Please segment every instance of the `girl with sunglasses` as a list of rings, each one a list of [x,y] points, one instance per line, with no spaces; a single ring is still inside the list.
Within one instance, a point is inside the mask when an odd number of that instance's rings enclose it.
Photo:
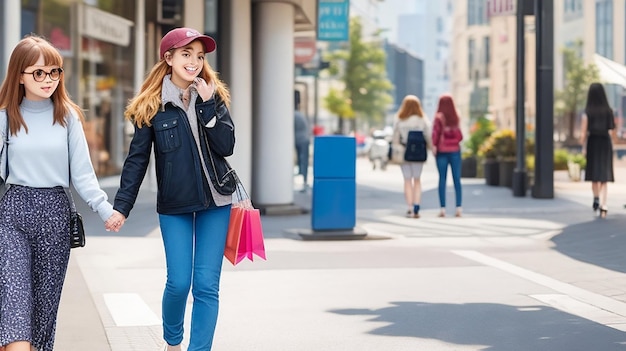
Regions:
[[[72,184],[78,193],[105,223],[105,229],[117,231],[119,227],[114,221],[112,205],[108,202],[106,193],[100,188],[90,160],[88,147],[82,125],[83,117],[82,111],[69,97],[63,81],[62,56],[46,39],[32,35],[21,40],[11,54],[6,77],[0,89],[0,132],[4,141],[0,171],[7,189],[0,201],[0,268],[0,302],[0,349],[4,348],[8,351],[53,351],[56,319],[70,252],[70,202],[64,189]]]

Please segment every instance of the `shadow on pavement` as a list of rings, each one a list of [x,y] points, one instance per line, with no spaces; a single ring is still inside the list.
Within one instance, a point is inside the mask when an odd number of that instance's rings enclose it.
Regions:
[[[378,325],[383,323],[387,326],[374,329],[369,333],[377,335],[434,339],[457,345],[486,345],[479,350],[510,351],[549,350],[605,350],[623,350],[626,339],[626,335],[622,332],[553,308],[539,305],[522,307],[490,303],[474,303],[458,304],[415,302],[391,302],[391,307],[376,309],[349,309],[331,310],[332,313],[347,315],[372,315],[371,321]]]
[[[618,215],[611,214],[605,219],[595,219],[566,227],[561,234],[555,236],[552,240],[556,245],[555,250],[574,259],[616,271],[626,273],[626,256],[623,251],[626,246],[626,215]]]

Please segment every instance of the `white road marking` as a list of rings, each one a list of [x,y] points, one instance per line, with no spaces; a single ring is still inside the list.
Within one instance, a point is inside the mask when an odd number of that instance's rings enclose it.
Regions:
[[[138,294],[130,293],[107,293],[103,295],[105,303],[117,327],[144,326],[161,325],[161,320],[149,307]]]
[[[568,312],[587,318],[586,315],[598,315],[596,310],[602,310],[607,313],[602,315],[602,320],[607,320],[611,322],[602,322],[602,324],[621,330],[626,327],[626,303],[621,302],[603,295],[595,293],[529,270],[492,257],[483,254],[475,251],[467,250],[453,250],[452,252],[458,255],[466,258],[504,271],[549,288],[572,298],[569,300],[550,298],[554,306]],[[612,318],[606,319],[608,314],[612,314]],[[579,300],[574,304],[571,300]]]
[[[579,316],[598,323],[621,331],[626,331],[626,320],[621,316],[580,301],[566,295],[558,294],[538,294],[529,296],[562,311]]]

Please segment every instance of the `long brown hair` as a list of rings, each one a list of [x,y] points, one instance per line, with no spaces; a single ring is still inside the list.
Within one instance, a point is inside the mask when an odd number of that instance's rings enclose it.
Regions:
[[[438,116],[441,112],[443,125],[447,127],[457,127],[459,124],[459,118],[451,95],[445,94],[440,97],[437,110]]]
[[[45,66],[63,66],[63,59],[58,50],[51,45],[45,38],[32,34],[20,40],[10,56],[6,77],[0,89],[0,109],[6,109],[11,134],[15,135],[23,126],[26,132],[28,132],[28,128],[20,111],[20,105],[25,96],[25,89],[24,85],[20,83],[20,77],[26,68],[33,65],[43,56]],[[64,77],[62,72],[57,88],[51,96],[54,108],[53,117],[53,124],[58,123],[64,126],[67,124],[66,117],[70,116],[70,109],[74,109],[81,119],[85,119],[83,113],[79,106],[71,100],[66,90],[64,82]]]
[[[424,117],[424,115],[421,104],[420,100],[417,96],[413,95],[407,95],[403,100],[398,113],[398,117],[403,120],[413,115],[416,115],[420,117]]]
[[[144,125],[151,126],[151,120],[156,114],[160,108],[162,103],[162,85],[164,77],[171,73],[171,68],[164,59],[162,59],[154,65],[147,77],[143,83],[140,92],[129,103],[124,114],[127,119],[134,123],[140,128]],[[218,77],[217,72],[212,69],[208,62],[204,59],[203,68],[199,76],[207,82],[215,82],[215,91],[226,105],[230,106],[230,94],[225,84]]]

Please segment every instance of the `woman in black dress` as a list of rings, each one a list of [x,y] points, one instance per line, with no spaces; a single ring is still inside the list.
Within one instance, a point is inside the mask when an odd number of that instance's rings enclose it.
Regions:
[[[613,111],[608,103],[605,91],[602,84],[598,83],[592,83],[589,88],[585,110],[582,120],[581,127],[581,143],[586,156],[585,181],[592,181],[593,203],[593,207],[594,211],[600,210],[599,216],[605,219],[607,212],[607,182],[614,182],[613,161],[612,134],[615,128]]]

